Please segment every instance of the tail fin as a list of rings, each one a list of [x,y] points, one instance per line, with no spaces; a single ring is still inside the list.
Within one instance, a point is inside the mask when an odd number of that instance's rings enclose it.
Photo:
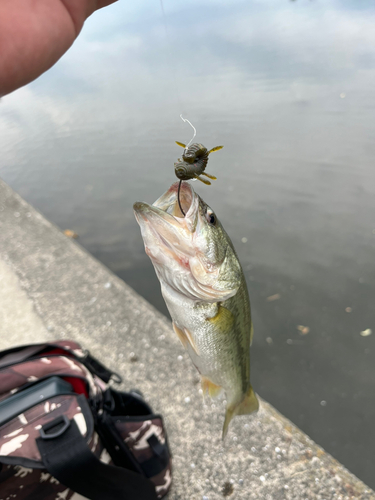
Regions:
[[[259,402],[253,389],[251,384],[245,396],[242,401],[235,406],[227,407],[223,429],[222,436],[223,441],[227,433],[230,422],[234,416],[239,415],[250,414],[258,410],[259,406]]]

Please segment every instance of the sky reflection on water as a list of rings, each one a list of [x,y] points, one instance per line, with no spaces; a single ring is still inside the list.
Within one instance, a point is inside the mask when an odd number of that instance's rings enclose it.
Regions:
[[[375,335],[361,338],[360,331],[375,327],[373,308],[375,285],[375,176],[374,172],[375,92],[375,6],[363,1],[225,1],[163,1],[164,19],[160,2],[117,3],[89,18],[77,42],[56,66],[32,84],[4,98],[0,104],[0,176],[60,227],[75,229],[81,243],[162,311],[166,312],[152,267],[146,255],[132,210],[134,200],[154,201],[174,181],[173,163],[181,152],[173,141],[188,142],[192,132],[179,118],[181,112],[197,127],[197,140],[210,148],[221,143],[226,147],[211,157],[208,171],[219,177],[212,187],[193,185],[202,197],[214,208],[239,253],[248,282],[254,318],[255,335],[252,353],[252,378],[255,389],[368,484],[375,488],[373,473],[374,363]],[[302,337],[296,325],[309,325],[310,332]],[[280,299],[269,302],[266,297],[279,293]]]

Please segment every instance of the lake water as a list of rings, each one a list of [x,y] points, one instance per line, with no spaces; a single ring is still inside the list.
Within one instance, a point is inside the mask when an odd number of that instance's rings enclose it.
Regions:
[[[190,0],[120,2],[91,16],[76,43],[57,65],[34,83],[2,99],[0,106],[0,176],[58,226],[78,232],[80,243],[165,314],[166,310],[132,210],[133,201],[155,201],[174,181],[173,164],[182,151],[173,141],[189,142],[192,129],[178,118],[181,113],[197,127],[197,140],[209,148],[223,143],[225,149],[211,155],[207,171],[218,176],[210,188],[197,182],[193,186],[218,215],[238,251],[249,286],[255,332],[252,350],[252,380],[255,390],[364,481],[375,488],[374,462],[375,382],[375,164],[375,3],[362,0],[292,1],[269,0],[237,1]],[[368,329],[374,330],[372,336],[359,334]]]

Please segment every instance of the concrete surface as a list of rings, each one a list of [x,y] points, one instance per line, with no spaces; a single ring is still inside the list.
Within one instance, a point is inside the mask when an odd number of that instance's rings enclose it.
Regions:
[[[80,342],[95,355],[124,376],[124,388],[139,387],[155,409],[164,414],[174,457],[173,487],[169,500],[261,499],[272,500],[282,499],[317,500],[375,499],[375,493],[367,487],[266,402],[262,401],[260,410],[255,417],[236,417],[232,423],[224,446],[220,438],[224,412],[224,402],[203,404],[197,373],[174,334],[168,321],[123,282],[74,242],[70,240],[0,180],[0,348],[22,343],[50,338],[71,338]]]
[[[25,290],[22,289],[19,278],[4,261],[0,260],[0,342],[1,348],[11,347],[15,342],[20,343],[31,343],[35,341],[35,338],[48,339],[49,335],[40,317],[36,312],[34,308],[33,303],[29,298]],[[16,338],[12,337],[16,334]]]

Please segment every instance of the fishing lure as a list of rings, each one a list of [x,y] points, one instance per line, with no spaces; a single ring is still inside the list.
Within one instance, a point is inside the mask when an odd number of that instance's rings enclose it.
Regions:
[[[194,129],[194,135],[187,145],[177,141],[176,144],[184,148],[184,152],[182,156],[182,161],[180,157],[175,164],[175,173],[178,179],[180,179],[177,198],[180,210],[185,217],[185,213],[182,208],[180,200],[180,196],[181,184],[183,180],[193,180],[197,179],[206,184],[211,186],[211,182],[199,176],[204,175],[215,181],[216,177],[204,172],[208,162],[208,157],[210,153],[222,149],[224,146],[217,146],[208,151],[203,144],[197,143],[191,144],[196,135],[196,130],[190,121],[184,118],[181,114],[180,117],[183,121],[188,123]]]
[[[175,164],[175,174],[180,181],[185,180],[197,179],[206,184],[211,186],[211,182],[199,176],[204,175],[215,181],[216,177],[205,172],[208,161],[209,154],[223,148],[223,146],[217,146],[208,151],[206,147],[199,143],[195,143],[189,146],[177,141],[176,144],[184,148],[184,152],[182,155],[182,160],[180,157]]]

